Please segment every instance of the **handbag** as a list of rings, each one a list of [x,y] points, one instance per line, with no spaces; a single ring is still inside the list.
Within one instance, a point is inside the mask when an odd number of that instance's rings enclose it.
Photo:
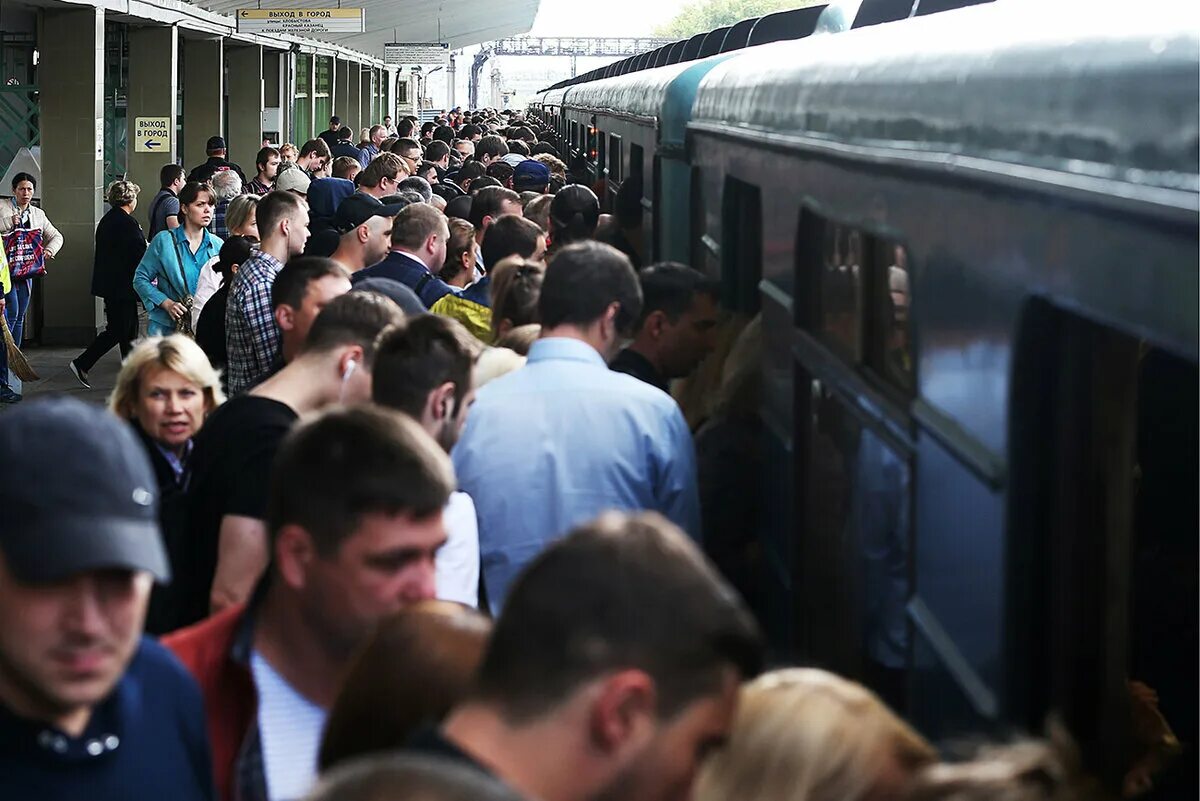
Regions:
[[[42,230],[25,227],[15,227],[3,236],[3,246],[9,262],[11,278],[15,281],[46,275],[45,256]]]
[[[171,238],[174,245],[184,292],[176,289],[168,278],[167,282],[172,291],[179,295],[179,302],[184,306],[185,311],[175,322],[175,332],[195,340],[195,333],[192,323],[192,311],[194,307],[194,294],[186,292],[187,281],[178,239],[172,231]]]

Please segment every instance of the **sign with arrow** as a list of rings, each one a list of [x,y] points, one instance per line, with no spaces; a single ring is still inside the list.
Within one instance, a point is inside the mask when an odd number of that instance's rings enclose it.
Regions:
[[[171,117],[135,117],[134,123],[134,151],[141,153],[169,153],[171,148],[171,134],[173,126]]]
[[[236,19],[238,33],[275,34],[281,33],[306,36],[325,34],[349,34],[365,32],[365,14],[363,8],[313,8],[269,9],[237,9]]]

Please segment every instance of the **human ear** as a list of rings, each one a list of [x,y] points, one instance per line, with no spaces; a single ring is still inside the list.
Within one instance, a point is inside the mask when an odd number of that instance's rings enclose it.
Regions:
[[[289,524],[282,527],[276,536],[275,549],[275,558],[280,576],[285,583],[296,590],[302,588],[307,584],[309,577],[309,570],[316,556],[315,544],[307,531],[298,525]]]
[[[630,669],[606,676],[589,690],[588,732],[591,743],[599,752],[616,757],[630,749],[639,749],[651,736],[657,725],[657,692],[654,680],[643,671]]]

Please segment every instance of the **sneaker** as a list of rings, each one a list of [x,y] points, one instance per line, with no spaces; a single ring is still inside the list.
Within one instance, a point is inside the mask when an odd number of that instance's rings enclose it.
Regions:
[[[23,397],[22,395],[17,393],[8,386],[4,385],[0,385],[0,403],[9,404],[14,404],[22,401]]]
[[[92,388],[88,380],[88,375],[87,371],[81,370],[73,359],[68,365],[68,368],[84,388],[88,389],[92,389]]]

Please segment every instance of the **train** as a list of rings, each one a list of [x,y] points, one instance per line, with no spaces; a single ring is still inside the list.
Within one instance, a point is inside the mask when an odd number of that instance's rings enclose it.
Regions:
[[[852,0],[752,20],[613,65],[540,92],[528,106],[611,209],[624,196],[642,210],[635,235],[647,261],[684,261],[719,281],[725,312],[758,332],[754,346],[732,350],[752,364],[761,388],[717,479],[736,487],[752,575],[744,579],[779,659],[827,667],[871,685],[935,742],[1041,732],[1055,719],[1074,737],[1086,768],[1116,795],[1128,789],[1129,769],[1158,747],[1139,736],[1135,685],[1155,688],[1163,717],[1186,752],[1157,781],[1151,797],[1196,797],[1198,597],[1198,341],[1200,337],[1200,43],[1192,9],[1181,3],[897,2]]]

